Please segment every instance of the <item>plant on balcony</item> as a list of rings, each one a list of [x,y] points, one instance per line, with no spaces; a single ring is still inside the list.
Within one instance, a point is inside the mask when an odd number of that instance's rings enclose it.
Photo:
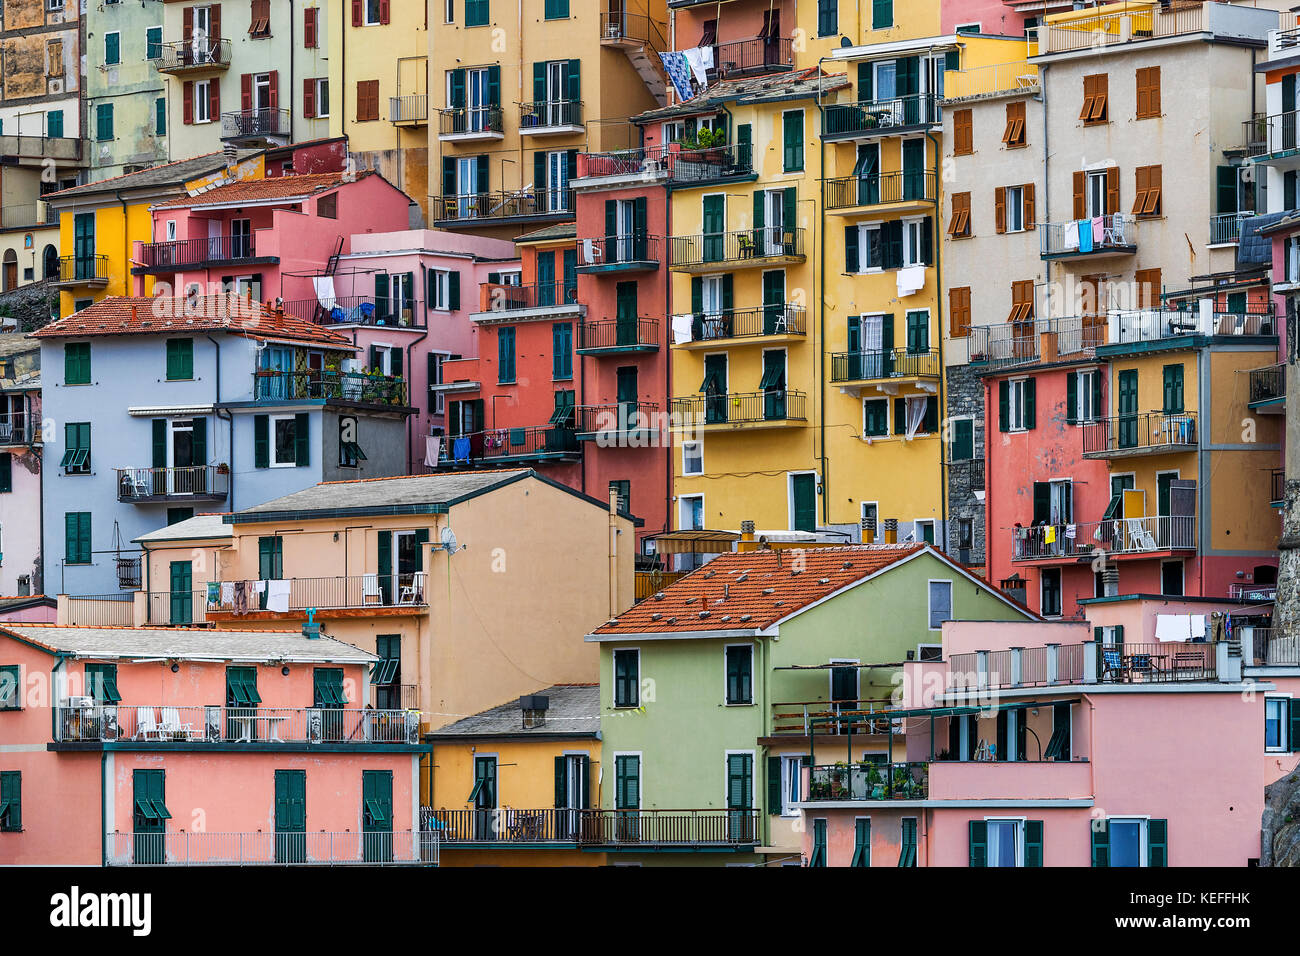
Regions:
[[[724,158],[724,148],[726,144],[726,133],[724,129],[710,130],[704,127],[692,134],[688,133],[676,141],[681,150],[681,159],[686,161],[710,163],[721,163]]]
[[[216,473],[220,475],[228,475],[230,472],[229,464],[225,462],[221,462],[216,465]]]
[[[882,799],[884,796],[885,784],[885,778],[878,765],[871,764],[868,771],[867,780],[872,799]]]

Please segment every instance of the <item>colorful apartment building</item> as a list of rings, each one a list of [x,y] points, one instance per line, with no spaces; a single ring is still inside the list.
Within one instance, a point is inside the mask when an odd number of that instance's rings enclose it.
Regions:
[[[610,815],[596,809],[602,779],[599,684],[557,684],[459,720],[427,735],[434,767],[431,805],[425,810],[425,829],[438,838],[441,866],[597,866],[606,863],[606,854],[599,849],[600,833],[611,825]]]
[[[163,62],[165,4],[87,3],[85,9],[86,64],[83,97],[86,119],[87,155],[90,179],[99,180],[167,162],[174,154],[178,158],[212,150],[213,146],[187,153],[172,154],[168,148],[168,117],[164,77],[156,67]]]
[[[504,239],[573,217],[575,200],[569,183],[575,177],[577,152],[637,147],[627,118],[666,100],[666,80],[655,51],[666,49],[667,16],[663,0],[597,7],[566,0],[529,0],[513,7],[491,0],[475,0],[463,6],[438,8],[428,26],[430,82],[437,115],[428,128],[430,161],[436,164],[430,176],[429,222],[437,228],[468,229]]]
[[[7,864],[150,866],[436,862],[434,847],[422,848],[419,834],[418,715],[398,707],[378,706],[366,676],[376,656],[306,629],[302,633],[73,627],[5,622],[0,631],[0,715],[8,745],[0,763],[0,862]]]
[[[40,546],[40,525],[42,518],[42,452],[44,439],[41,395],[40,344],[28,336],[10,333],[0,336],[0,593],[7,595],[33,595],[42,593]]]
[[[620,815],[604,847],[612,859],[669,864],[797,864],[800,850],[797,799],[803,757],[813,745],[824,762],[864,759],[857,746],[879,753],[881,741],[848,733],[866,712],[888,706],[903,661],[937,656],[941,622],[952,619],[1023,621],[1033,616],[926,544],[745,551],[722,554],[586,636],[600,648],[602,759],[605,765],[599,807]]]
[[[1091,866],[1095,867],[1244,866],[1260,862],[1264,788],[1295,769],[1294,648],[1268,642],[1280,664],[1251,659],[1245,648],[1264,645],[1248,605],[1133,595],[1088,602],[1086,622],[953,622],[943,625],[942,658],[904,664],[903,704],[880,712],[874,737],[898,757],[886,764],[809,762],[798,806],[804,817],[803,858],[809,866]]]

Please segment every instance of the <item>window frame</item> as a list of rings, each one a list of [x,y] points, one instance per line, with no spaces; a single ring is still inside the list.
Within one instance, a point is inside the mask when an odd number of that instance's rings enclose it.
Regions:
[[[280,468],[297,467],[296,454],[297,439],[296,428],[296,414],[291,413],[287,414],[268,414],[268,439],[269,447],[268,468]],[[294,460],[287,462],[278,460],[276,433],[279,421],[288,421],[295,425],[294,443]]]
[[[1293,743],[1290,739],[1289,731],[1290,713],[1292,697],[1277,695],[1266,695],[1264,699],[1265,735],[1264,753],[1287,753],[1292,752]],[[1270,746],[1267,741],[1269,717],[1268,710],[1271,705],[1278,705],[1282,710],[1278,720],[1280,744]]]
[[[954,591],[955,593],[954,582],[949,578],[942,579],[927,579],[927,632],[941,631],[944,620],[950,621],[955,619],[955,612],[953,607]],[[937,628],[934,624],[935,609],[934,604],[934,585],[945,585],[948,593],[948,617],[939,621]]]
[[[13,688],[12,698],[7,695],[0,696],[0,711],[21,710],[23,697],[22,690],[22,678],[21,665],[17,664],[0,665],[0,692],[6,687],[5,675],[12,674]],[[13,703],[5,703],[11,699]]]
[[[703,442],[698,440],[683,441],[681,445],[682,450],[681,461],[681,472],[684,477],[700,476],[704,474],[703,453]],[[693,459],[688,454],[688,449],[695,451],[694,460],[698,462],[698,470],[688,470],[687,463]]]
[[[733,643],[724,645],[724,705],[730,707],[754,706],[755,702],[754,683],[754,648],[752,643]],[[733,700],[732,693],[730,669],[732,651],[741,650],[748,652],[748,673],[747,677],[748,691],[747,699],[737,698]]]
[[[618,710],[633,710],[640,707],[641,698],[640,694],[641,672],[641,651],[639,647],[622,647],[611,649],[611,672],[613,688],[612,707]],[[633,698],[629,703],[626,698],[620,698],[620,679],[618,675],[618,664],[620,655],[634,655],[635,666],[634,677],[632,683]]]

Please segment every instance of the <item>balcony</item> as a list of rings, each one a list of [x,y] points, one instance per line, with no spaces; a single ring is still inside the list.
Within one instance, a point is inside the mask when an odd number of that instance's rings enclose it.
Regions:
[[[863,141],[940,126],[942,122],[941,102],[936,95],[927,93],[878,100],[862,101],[827,105],[824,110],[822,139],[826,141]]]
[[[6,204],[0,211],[0,228],[8,229],[29,227],[36,228],[43,226],[57,226],[59,219],[58,215],[52,212],[43,200],[31,203]]]
[[[772,36],[741,39],[712,44],[714,68],[706,72],[709,84],[721,79],[734,79],[740,77],[793,70],[793,42],[791,37]]]
[[[1097,459],[1115,459],[1195,450],[1198,446],[1197,416],[1195,412],[1166,413],[1153,411],[1103,418],[1084,423],[1082,441],[1083,457]]]
[[[440,446],[439,469],[459,469],[531,462],[576,462],[582,458],[582,450],[571,418],[566,424],[496,428],[451,437]]]
[[[674,142],[667,147],[665,158],[670,179],[676,186],[701,186],[754,177],[752,144],[740,144],[702,148],[689,148]]]
[[[316,610],[322,618],[345,617],[350,615],[331,615],[326,612],[341,610],[407,614],[421,612],[427,605],[427,573],[406,571],[392,574],[367,573],[362,575],[288,578],[289,588],[288,596],[277,608],[266,594],[249,593],[242,581],[213,582],[204,598],[207,619],[214,615],[229,614],[237,619],[245,615],[266,616],[287,615],[298,620],[306,610]]]
[[[103,255],[88,255],[84,256],[61,256],[58,261],[59,267],[52,284],[57,287],[64,288],[86,287],[91,288],[102,288],[107,286],[109,279],[108,257]]]
[[[660,249],[661,237],[640,233],[629,235],[615,235],[580,239],[578,243],[576,271],[580,273],[616,273],[658,270],[660,263]]]
[[[12,446],[32,444],[41,439],[39,425],[32,428],[26,413],[0,413],[0,446]]]
[[[899,207],[909,208],[915,205],[930,205],[937,199],[937,174],[930,170],[896,171],[860,177],[855,176],[824,180],[823,187],[825,208],[830,212],[842,214],[865,211],[874,207],[887,207],[875,211],[897,211]]]
[[[1013,561],[1050,565],[1091,562],[1100,552],[1109,556],[1150,556],[1176,552],[1195,552],[1197,545],[1197,517],[1193,515],[1162,515],[1114,518],[1088,523],[1035,525],[1030,527],[1013,528]]]
[[[428,119],[428,96],[423,94],[390,97],[389,120],[393,125],[414,128],[426,126]]]
[[[82,140],[75,137],[51,137],[35,135],[0,134],[0,156],[5,157],[6,161],[20,166],[37,167],[49,160],[60,162],[67,162],[73,165],[83,165],[81,146]]]
[[[955,695],[977,691],[1073,685],[1120,684],[1164,684],[1228,680],[1230,667],[1221,667],[1221,658],[1227,658],[1235,647],[1228,642],[1215,643],[1170,641],[1151,643],[1104,644],[1091,641],[1076,645],[1060,645],[952,654],[949,662],[947,694]]]
[[[1242,637],[1243,655],[1248,663],[1257,666],[1273,666],[1300,667],[1300,639],[1286,629],[1271,627],[1251,627],[1243,629]]]
[[[237,145],[285,145],[291,136],[291,118],[289,109],[263,108],[257,109],[226,112],[221,114],[221,141]]]
[[[577,406],[575,410],[576,437],[581,441],[594,441],[598,447],[640,448],[665,446],[666,433],[657,403],[637,402],[622,402],[609,404]]]
[[[929,764],[925,762],[877,763],[864,762],[855,764],[811,767],[806,801],[812,803],[823,802],[912,801],[929,799]]]
[[[1041,24],[1038,28],[1038,56],[1085,50],[1097,50],[1119,45],[1207,32],[1234,37],[1246,36],[1263,41],[1267,26],[1264,20],[1257,21],[1258,26],[1235,16],[1239,11],[1230,7],[1221,11],[1216,8],[1227,4],[1197,5],[1188,7],[1155,8],[1150,5],[1143,9],[1126,10],[1092,16],[1073,18],[1064,22]]]
[[[204,466],[191,466],[147,468],[116,468],[118,496],[120,502],[140,504],[149,504],[178,501],[191,502],[217,502],[225,500],[228,492],[229,472],[225,466],[208,465]]]
[[[881,718],[880,711],[889,706],[889,698],[880,698],[855,700],[776,702],[771,705],[771,727],[774,736],[847,735],[887,735],[888,721]]]
[[[1112,350],[1117,345],[1134,346],[1146,343],[1158,343],[1168,347],[1193,346],[1199,343],[1178,340],[1198,336],[1259,337],[1274,339],[1278,336],[1278,321],[1271,312],[1224,313],[1201,310],[1193,311],[1149,309],[1147,310],[1110,312],[1108,321],[1109,337],[1105,345]]]
[[[1274,166],[1284,172],[1300,167],[1300,111],[1293,110],[1275,114],[1257,115],[1243,124],[1246,151],[1256,163]]]
[[[196,37],[188,41],[175,41],[162,44],[153,62],[157,72],[175,75],[194,75],[205,73],[227,71],[231,61],[231,40],[222,38]]]
[[[68,595],[64,607],[60,607],[59,620],[60,625],[76,627],[131,627],[134,623],[134,593],[118,593],[86,595]],[[139,557],[134,559],[137,569],[139,564]],[[133,585],[138,588],[138,579]]]
[[[422,828],[437,836],[442,847],[480,848],[555,845],[632,850],[665,847],[695,848],[700,847],[736,848],[752,846],[759,841],[759,810],[671,810],[511,809],[436,809],[421,807]]]
[[[508,191],[432,197],[431,213],[437,226],[450,229],[497,221],[536,222],[568,219],[573,216],[575,207],[573,189],[530,189],[512,192]]]
[[[1050,335],[1057,359],[1083,359],[1095,356],[1096,349],[1107,342],[1107,319],[1105,314],[1054,318],[1040,318],[971,328],[967,337],[968,362],[986,366],[990,372],[1012,367],[1037,363],[1042,360],[1042,336]]]
[[[554,318],[585,315],[586,306],[578,301],[576,286],[567,284],[563,279],[523,284],[480,283],[480,311],[471,314],[471,319],[479,324],[506,321],[518,321],[531,315],[541,318]]]
[[[1022,61],[1015,61],[968,69],[947,71],[944,76],[944,102],[993,98],[997,96],[1035,94],[1041,90],[1038,65]]]
[[[207,594],[205,590],[180,590],[178,591],[159,591],[137,592],[144,603],[144,624],[156,626],[179,627],[208,624],[207,609]]]
[[[576,174],[573,184],[577,189],[589,186],[630,185],[643,185],[669,179],[677,148],[673,146],[648,147],[595,153],[583,152],[578,153]]]
[[[1040,236],[1040,259],[1057,260],[1085,261],[1107,257],[1134,255],[1136,251],[1136,223],[1132,217],[1122,214],[1102,215],[1100,235],[1096,228],[1088,228],[1089,220],[1083,220],[1060,223],[1039,223],[1038,228]]]
[[[674,333],[674,347],[690,350],[716,349],[720,345],[770,344],[802,341],[806,331],[805,308],[785,302],[758,307],[702,312],[673,317],[675,325],[690,320],[689,339]]]
[[[1286,402],[1286,367],[1283,363],[1271,366],[1249,370],[1249,407],[1263,413],[1284,414]]]
[[[675,271],[689,273],[715,272],[721,269],[760,268],[805,262],[804,228],[763,227],[756,229],[671,237],[670,267]]]
[[[520,136],[581,135],[585,129],[583,121],[583,102],[571,100],[545,100],[520,103]]]
[[[202,706],[138,705],[96,703],[92,706],[61,706],[56,708],[56,743],[139,743],[189,747],[243,743],[359,745],[388,744],[419,744],[419,711],[385,710],[366,708],[294,708],[206,705]]]
[[[983,457],[949,462],[948,466],[950,491],[954,494],[971,495],[982,501],[986,490],[986,464]]]
[[[499,107],[464,107],[440,110],[438,139],[443,142],[477,142],[504,139],[503,113]]]
[[[320,369],[301,372],[292,372],[264,369],[253,374],[253,401],[259,403],[294,403],[299,402],[334,403],[388,407],[404,411],[407,404],[406,380],[400,377],[356,372],[343,372]]]
[[[139,273],[163,273],[181,269],[213,268],[222,266],[261,263],[273,264],[280,260],[277,256],[258,257],[256,251],[255,231],[246,235],[206,237],[140,244],[135,271]]]
[[[1253,212],[1225,213],[1210,218],[1210,245],[1235,245],[1239,243],[1242,225],[1243,221],[1254,216]]]
[[[806,396],[802,391],[772,389],[774,390],[746,393],[720,393],[671,398],[671,410],[673,421],[684,427],[753,427],[778,427],[799,426],[806,422],[805,408]]]
[[[105,866],[201,866],[310,865],[315,866],[366,865],[437,865],[439,845],[435,834],[409,831],[298,831],[215,832],[183,830],[153,833],[111,832],[104,835]]]
[[[633,317],[624,319],[604,319],[581,323],[578,328],[578,354],[591,355],[620,355],[627,353],[659,351],[659,323],[657,319],[648,317]]]
[[[906,349],[842,352],[833,354],[831,381],[836,384],[863,383],[886,380],[915,379],[939,379],[942,373],[938,350],[913,351]]]
[[[282,303],[282,309],[285,313],[301,320],[321,325],[351,325],[423,329],[426,324],[422,310],[412,301],[404,301],[396,314],[381,312],[373,296],[338,296],[333,299],[333,304],[327,307],[318,299],[291,300]],[[391,301],[387,306],[391,311]]]

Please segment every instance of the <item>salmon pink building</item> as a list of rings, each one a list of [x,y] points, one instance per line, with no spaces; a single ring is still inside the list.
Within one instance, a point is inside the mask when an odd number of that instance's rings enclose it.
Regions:
[[[1294,770],[1300,748],[1296,650],[1258,625],[1257,608],[1235,603],[1130,596],[1087,602],[1087,622],[946,622],[942,629],[942,660],[907,662],[898,705],[860,718],[862,762],[810,767],[803,773],[804,860],[810,866],[1082,866],[1105,867],[1244,866],[1261,860],[1266,787]]]
[[[426,863],[418,836],[418,712],[376,709],[368,676],[376,655],[323,636],[310,624],[295,632],[68,627],[7,623],[0,627],[0,856],[0,864],[120,865]]]

